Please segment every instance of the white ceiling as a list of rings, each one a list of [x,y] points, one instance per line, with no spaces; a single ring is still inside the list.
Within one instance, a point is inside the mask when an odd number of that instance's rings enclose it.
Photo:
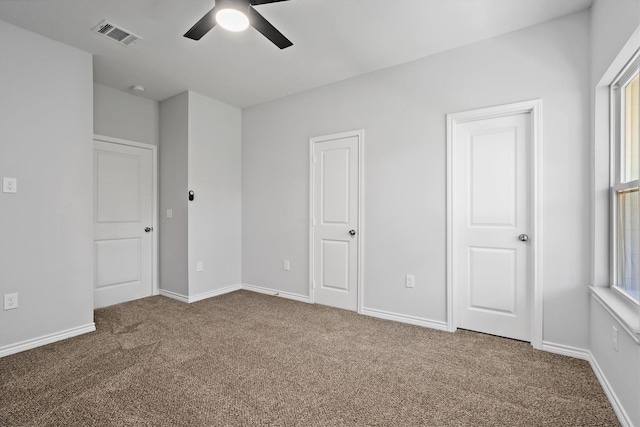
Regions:
[[[94,82],[125,91],[136,83],[145,87],[144,97],[160,101],[188,89],[239,107],[246,107],[337,81],[399,64],[536,24],[589,8],[593,0],[293,0],[258,6],[257,10],[295,44],[282,51],[252,28],[242,33],[230,33],[217,26],[197,42],[181,36],[213,6],[213,0],[1,0],[0,19],[94,54]],[[104,18],[142,37],[136,44],[125,47],[89,31]]]

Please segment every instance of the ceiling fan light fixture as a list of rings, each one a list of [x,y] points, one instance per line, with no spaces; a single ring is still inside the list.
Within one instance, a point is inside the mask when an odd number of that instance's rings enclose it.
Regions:
[[[218,25],[225,29],[230,31],[237,32],[243,31],[247,29],[249,25],[249,20],[246,14],[239,10],[231,8],[226,8],[218,11],[215,16],[216,21]]]

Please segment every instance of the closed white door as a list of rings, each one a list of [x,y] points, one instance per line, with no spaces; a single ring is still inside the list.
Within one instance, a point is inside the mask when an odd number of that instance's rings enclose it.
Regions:
[[[312,238],[313,264],[312,268],[314,300],[317,303],[354,311],[358,310],[358,258],[359,230],[359,135],[348,135],[324,140],[312,140],[313,158],[313,170],[312,174],[313,200]]]
[[[147,149],[100,141],[94,141],[94,307],[99,308],[152,295],[153,232],[152,228],[153,202],[153,160],[151,150]]]
[[[531,341],[530,244],[528,240],[531,220],[531,175],[530,164],[531,148],[530,113],[525,113],[461,123],[456,126],[453,153],[454,157],[453,240],[453,285],[456,291],[458,327],[520,340]]]

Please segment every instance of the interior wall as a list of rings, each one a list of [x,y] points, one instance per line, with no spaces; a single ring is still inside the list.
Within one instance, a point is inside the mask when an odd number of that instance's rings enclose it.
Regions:
[[[592,125],[591,139],[592,153],[592,227],[592,273],[591,284],[597,286],[609,286],[609,181],[609,121],[607,117],[599,120],[595,116],[596,109],[604,111],[605,117],[609,108],[609,90],[607,85],[596,88],[618,54],[640,23],[640,2],[625,0],[596,0],[591,9],[591,29],[590,38],[591,54],[590,77]],[[595,139],[606,143],[594,144]],[[614,70],[614,76],[609,76],[612,80],[616,73]],[[621,67],[625,64],[616,64]]]
[[[188,92],[189,110],[188,167],[188,187],[195,192],[195,200],[188,203],[189,277],[189,296],[196,296],[241,283],[241,110],[193,92]],[[203,271],[197,271],[197,262],[203,262]]]
[[[364,307],[429,320],[446,322],[445,239],[446,196],[445,185],[446,113],[450,113],[537,98],[543,99],[544,225],[544,341],[584,349],[588,348],[589,215],[589,188],[583,184],[589,179],[588,43],[589,13],[584,12],[388,69],[343,81],[243,110],[242,178],[243,282],[307,297],[309,292],[309,138],[349,130],[364,128],[364,224],[360,234],[364,240]],[[404,274],[415,274],[416,284],[412,290],[404,286]],[[282,271],[282,259],[291,259],[291,271]]]
[[[92,58],[89,54],[0,21],[0,174],[4,177],[14,177],[18,179],[17,194],[0,193],[0,295],[17,292],[19,307],[10,311],[0,310],[0,354],[10,352],[22,343],[41,344],[52,336],[72,335],[93,330],[93,244],[92,240],[93,190],[93,117]]]
[[[640,345],[632,339],[620,324],[593,296],[591,300],[590,335],[592,343],[591,354],[600,372],[604,377],[610,391],[614,393],[617,401],[626,415],[627,425],[632,426],[640,426],[640,365]],[[618,330],[618,348],[616,351],[612,344],[612,325]]]
[[[174,293],[184,300],[192,300],[210,296],[218,290],[241,283],[241,113],[239,109],[193,92],[188,91],[164,101],[160,105],[160,235],[160,289]],[[188,201],[189,190],[195,191],[194,201]],[[168,219],[166,215],[167,209],[172,209],[174,218]],[[202,262],[202,272],[197,269],[197,262]]]
[[[160,103],[160,136],[159,159],[159,245],[160,289],[185,296],[189,294],[188,283],[188,210],[187,201],[188,183],[188,93],[184,92]],[[172,209],[172,218],[167,218],[167,209]]]
[[[159,134],[160,130],[159,119],[159,103],[151,100],[102,85],[94,83],[94,104],[93,113],[95,134],[155,145],[159,145]]]
[[[640,23],[640,3],[636,0],[595,0],[591,10],[591,32],[590,36],[591,54],[591,81],[593,88],[598,82]]]
[[[591,48],[590,81],[592,112],[592,174],[591,178],[592,188],[592,285],[609,287],[609,103],[609,91],[608,84],[640,45],[640,2],[623,0],[596,0],[592,6],[590,42]],[[606,385],[615,396],[630,425],[640,425],[640,346],[610,312],[592,297],[590,319],[590,346],[593,362],[604,378]],[[613,348],[612,331],[614,327],[618,330],[618,350]],[[640,308],[636,318],[640,318]]]

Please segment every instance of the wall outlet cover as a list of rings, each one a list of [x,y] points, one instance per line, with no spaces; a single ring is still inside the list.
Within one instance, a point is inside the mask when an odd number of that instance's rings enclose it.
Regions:
[[[415,275],[406,275],[405,278],[405,286],[408,288],[414,288],[415,286]]]
[[[5,294],[4,297],[4,310],[8,310],[15,309],[18,307],[18,295],[17,293],[13,293],[11,294]]]
[[[3,177],[3,192],[6,193],[17,193],[17,178],[7,177]]]

